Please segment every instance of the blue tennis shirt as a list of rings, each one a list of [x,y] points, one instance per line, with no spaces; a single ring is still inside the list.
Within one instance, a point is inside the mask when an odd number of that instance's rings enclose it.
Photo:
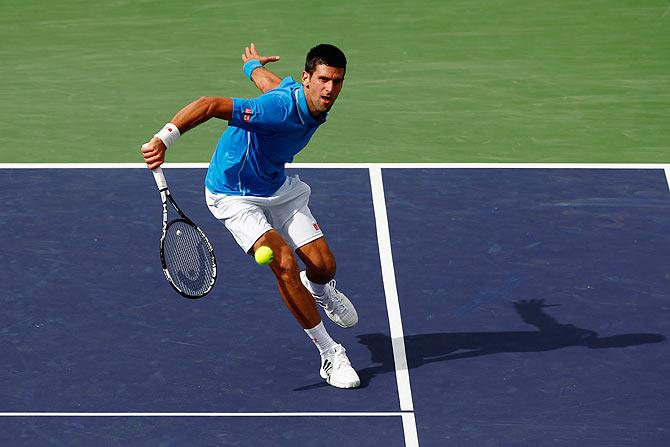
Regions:
[[[326,119],[326,113],[314,117],[310,114],[302,85],[290,77],[285,77],[281,82],[279,87],[252,99],[233,98],[233,112],[228,127],[219,140],[207,173],[205,184],[210,191],[230,195],[270,196],[282,186],[286,178],[284,165],[292,161],[294,156],[305,147],[316,130]]]

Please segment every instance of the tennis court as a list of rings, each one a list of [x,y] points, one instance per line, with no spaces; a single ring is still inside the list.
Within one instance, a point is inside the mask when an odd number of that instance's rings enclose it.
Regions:
[[[199,184],[206,170],[189,165],[166,168],[179,199],[211,238],[220,260],[221,280],[210,296],[194,302],[178,297],[163,279],[156,252],[160,207],[151,175],[142,167],[4,166],[0,171],[5,221],[12,221],[14,237],[6,240],[3,271],[7,272],[1,325],[6,347],[2,377],[2,443],[6,445],[285,445],[316,436],[323,445],[550,445],[577,445],[593,439],[596,445],[663,445],[667,442],[669,352],[665,338],[670,328],[666,302],[670,194],[664,170],[645,165],[627,169],[604,166],[538,167],[432,166],[296,165],[293,169],[313,187],[314,209],[340,261],[338,280],[358,306],[361,322],[352,330],[334,330],[334,335],[346,345],[363,382],[359,390],[336,390],[321,381],[311,347],[279,301],[269,272],[241,254],[223,227],[208,215]],[[73,222],[71,209],[86,210]],[[413,192],[418,188],[426,193],[419,200]],[[345,177],[349,188],[337,188]]]
[[[667,339],[670,332],[670,175],[670,5],[659,0],[470,0],[287,2],[160,1],[6,0],[0,2],[0,241],[0,332],[3,344],[0,377],[0,446],[294,446],[519,447],[524,446],[664,447],[670,444],[670,351]],[[204,172],[225,123],[213,119],[184,135],[168,153],[166,175],[178,203],[213,241],[221,276],[212,294],[196,302],[181,298],[165,283],[158,254],[162,207],[153,178],[143,166],[139,147],[182,107],[200,96],[256,97],[258,90],[242,75],[240,55],[252,41],[262,54],[282,56],[271,68],[278,75],[299,78],[307,50],[319,42],[333,43],[344,50],[348,61],[344,89],[325,123],[290,168],[312,187],[311,206],[338,260],[338,285],[356,304],[361,322],[350,331],[328,326],[361,375],[361,389],[339,391],[321,380],[314,350],[279,298],[272,274],[242,253],[224,227],[212,217],[203,200]]]

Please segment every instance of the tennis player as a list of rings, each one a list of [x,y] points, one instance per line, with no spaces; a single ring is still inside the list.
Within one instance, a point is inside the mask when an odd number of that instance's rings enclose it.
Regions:
[[[350,328],[358,322],[357,312],[348,298],[335,287],[336,262],[320,228],[308,207],[311,190],[297,175],[286,176],[285,167],[308,143],[313,134],[325,121],[343,86],[347,60],[341,50],[330,44],[319,44],[308,52],[300,83],[289,77],[281,79],[265,67],[267,63],[279,60],[278,56],[262,57],[251,42],[242,56],[244,72],[263,94],[255,98],[203,97],[181,109],[141,150],[148,168],[153,169],[164,163],[166,151],[180,135],[213,117],[228,121],[228,126],[219,140],[211,161],[205,181],[205,200],[213,215],[223,223],[246,253],[253,254],[260,246],[268,246],[274,251],[274,260],[270,265],[283,300],[318,349],[321,357],[320,375],[330,385],[341,388],[359,387],[360,381],[347,356],[345,348],[332,339],[321,320],[316,304],[320,305],[331,320],[341,327]],[[299,269],[295,254],[305,263],[305,272]]]

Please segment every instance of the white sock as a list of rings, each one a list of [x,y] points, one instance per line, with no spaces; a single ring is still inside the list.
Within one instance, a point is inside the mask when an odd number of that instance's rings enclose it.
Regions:
[[[321,284],[315,283],[313,282],[308,279],[308,283],[310,290],[314,295],[319,296],[323,296],[325,292],[325,284]]]
[[[322,320],[318,325],[313,328],[304,330],[314,343],[318,349],[320,354],[322,354],[326,352],[337,344],[330,336],[324,326]]]

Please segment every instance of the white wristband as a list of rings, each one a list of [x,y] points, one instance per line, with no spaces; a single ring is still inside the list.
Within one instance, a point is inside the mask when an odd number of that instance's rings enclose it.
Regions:
[[[154,136],[159,138],[164,144],[168,149],[180,136],[180,132],[176,125],[172,123],[167,123],[158,133],[154,135]]]

